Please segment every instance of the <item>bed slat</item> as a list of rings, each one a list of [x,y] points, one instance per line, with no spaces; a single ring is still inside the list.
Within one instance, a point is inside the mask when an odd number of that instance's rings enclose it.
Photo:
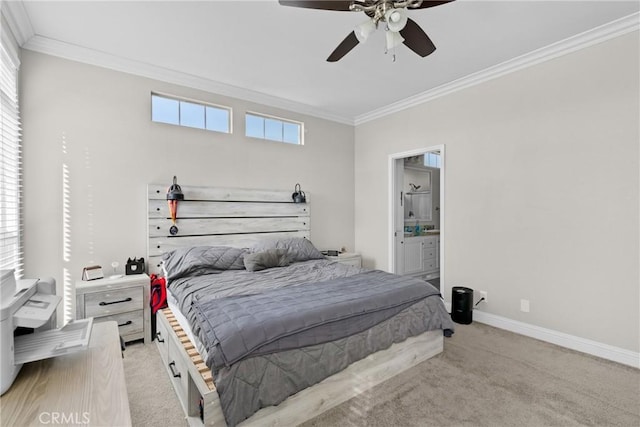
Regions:
[[[182,220],[178,219],[176,224],[179,229],[177,236],[207,235],[228,234],[237,233],[240,229],[245,233],[254,233],[275,232],[309,230],[310,228],[308,216],[298,217],[260,218],[194,218]],[[172,221],[168,219],[162,218],[155,219],[151,218],[148,222],[149,230],[149,237],[170,237],[169,229],[172,225]]]
[[[209,390],[215,390],[215,386],[211,372],[202,359],[198,351],[196,350],[184,331],[176,320],[170,308],[165,308],[161,312],[166,318],[177,337],[179,337],[182,344],[185,350],[198,369],[198,371],[207,386],[208,386]],[[184,340],[180,337],[187,338]]]
[[[301,204],[277,202],[241,202],[233,203],[213,201],[187,201],[178,202],[177,219],[188,218],[210,218],[214,217],[225,218],[240,217],[244,218],[265,217],[289,217],[310,215],[310,204]],[[163,199],[161,200],[149,200],[148,212],[149,218],[163,218],[168,219],[170,216],[167,201]]]
[[[207,187],[184,185],[180,185],[186,200],[222,201],[245,202],[292,202],[293,185],[291,190],[267,190],[253,189],[233,188]],[[166,195],[169,185],[155,184],[148,184],[148,198],[151,200],[166,200]],[[307,201],[310,197],[307,193]]]
[[[267,239],[287,238],[294,237],[309,238],[310,233],[308,231],[300,231],[280,232],[256,234],[234,234],[218,235],[200,236],[166,237],[167,236],[149,238],[148,256],[159,256],[166,252],[179,248],[186,247],[206,245],[216,246],[220,245],[238,247],[250,247],[260,241]]]

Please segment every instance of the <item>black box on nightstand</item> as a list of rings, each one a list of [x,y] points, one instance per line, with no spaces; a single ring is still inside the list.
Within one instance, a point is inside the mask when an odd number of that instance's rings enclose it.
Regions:
[[[133,260],[129,258],[126,263],[125,270],[126,275],[141,274],[145,273],[145,263],[144,258],[134,258]]]

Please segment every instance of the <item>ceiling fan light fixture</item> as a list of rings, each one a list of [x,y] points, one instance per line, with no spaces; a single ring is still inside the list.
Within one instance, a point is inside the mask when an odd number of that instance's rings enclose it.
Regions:
[[[406,25],[408,20],[407,10],[404,8],[399,8],[397,9],[393,8],[385,11],[385,20],[387,23],[387,27],[390,31],[397,32],[401,31]]]
[[[373,19],[367,19],[367,21],[363,22],[355,27],[354,33],[356,37],[360,43],[364,43],[370,35],[374,32],[376,28],[376,24]]]
[[[405,39],[401,36],[399,32],[391,31],[390,30],[385,32],[386,38],[386,50],[389,51],[399,45],[403,43]]]
[[[415,21],[408,17],[408,9],[425,9],[449,3],[455,0],[430,1],[424,0],[277,0],[281,5],[301,8],[351,12],[364,12],[370,19],[355,27],[337,46],[327,59],[328,62],[336,62],[342,58],[359,44],[365,42],[372,33],[378,28],[379,22],[385,22],[386,53],[403,43],[413,52],[423,58],[433,53],[437,49],[429,37]],[[393,56],[395,62],[395,52]]]

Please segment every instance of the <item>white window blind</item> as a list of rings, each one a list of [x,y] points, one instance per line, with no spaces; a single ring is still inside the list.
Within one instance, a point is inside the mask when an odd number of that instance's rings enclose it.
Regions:
[[[14,269],[16,278],[22,277],[23,263],[22,236],[21,205],[22,188],[21,177],[22,172],[21,155],[21,132],[19,112],[17,79],[18,67],[2,45],[1,49],[0,86],[0,118],[1,122],[0,134],[1,138],[0,159],[1,172],[0,177],[0,270]]]

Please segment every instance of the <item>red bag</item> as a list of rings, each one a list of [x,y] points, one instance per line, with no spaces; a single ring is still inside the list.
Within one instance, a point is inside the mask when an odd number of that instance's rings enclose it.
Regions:
[[[151,311],[153,315],[159,310],[167,307],[166,282],[165,277],[160,277],[155,274],[151,274],[150,277],[151,286],[150,293],[150,299]]]

